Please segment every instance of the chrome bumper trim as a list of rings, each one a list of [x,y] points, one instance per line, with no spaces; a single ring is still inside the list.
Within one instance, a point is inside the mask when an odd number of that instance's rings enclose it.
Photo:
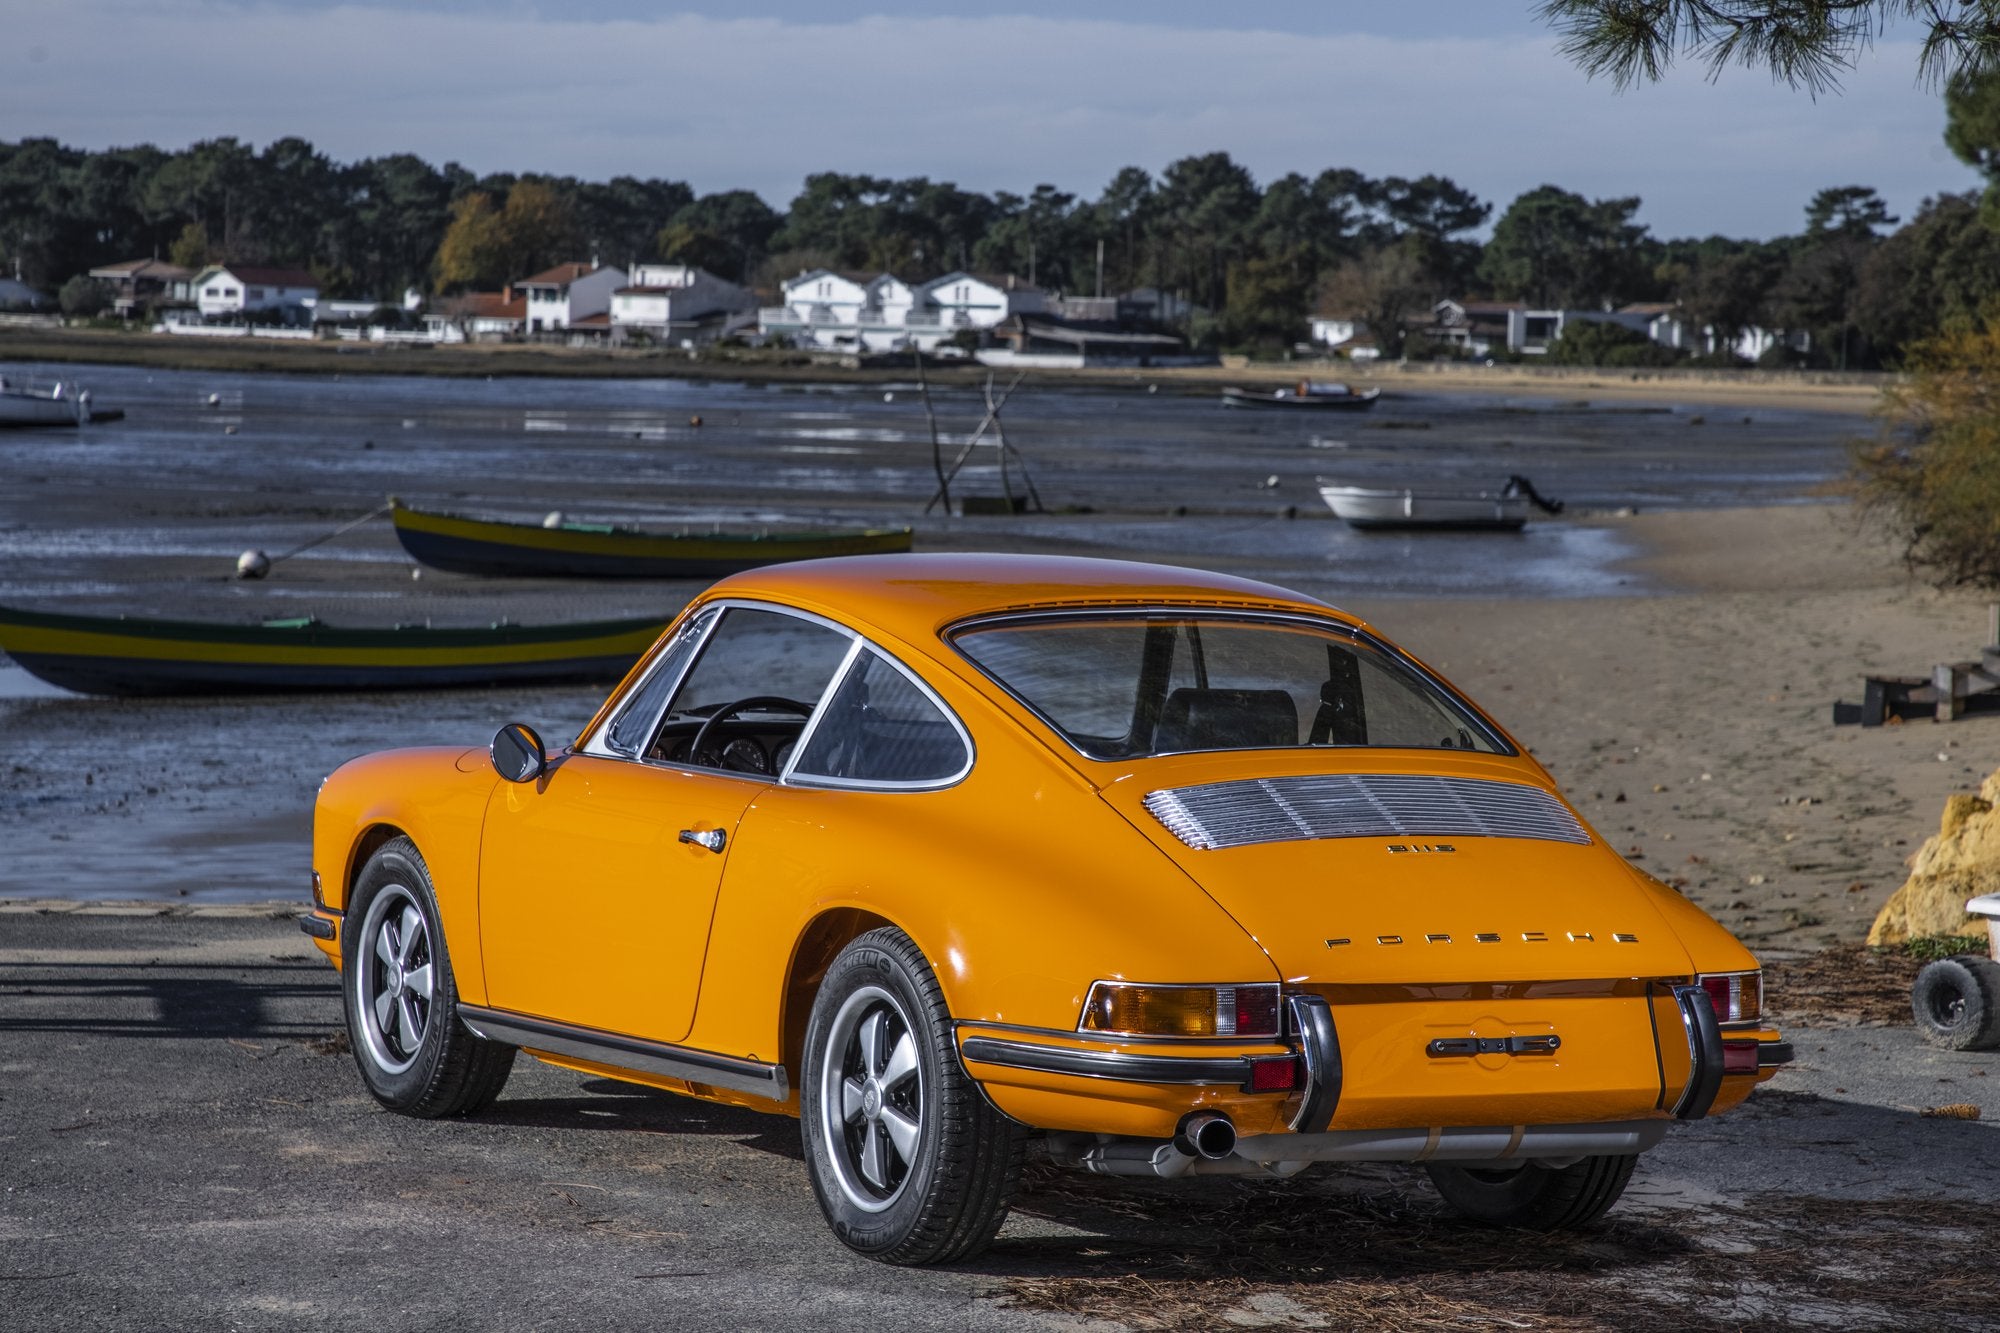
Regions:
[[[1681,1013],[1691,1060],[1689,1077],[1679,1099],[1672,1108],[1675,1117],[1682,1120],[1697,1120],[1706,1116],[1720,1089],[1725,1063],[1720,1027],[1712,1004],[1703,988],[1697,985],[1673,986],[1672,992]]]
[[[458,1010],[462,1022],[478,1036],[540,1051],[741,1092],[780,1102],[786,1098],[789,1088],[785,1067],[628,1037],[506,1012],[463,1005]]]
[[[1308,994],[1290,994],[1287,999],[1291,1031],[1305,1068],[1305,1082],[1300,1106],[1289,1126],[1298,1133],[1317,1133],[1325,1130],[1333,1117],[1341,1095],[1344,1075],[1340,1046],[1330,1004],[1323,996]]]
[[[1245,1085],[1250,1075],[1248,1056],[1175,1056],[1141,1055],[1057,1047],[978,1036],[963,1039],[960,1054],[965,1061],[1041,1072],[1140,1083],[1204,1085]]]
[[[315,939],[330,941],[336,939],[339,914],[323,909],[319,911],[300,913],[297,919],[298,925],[302,932]]]

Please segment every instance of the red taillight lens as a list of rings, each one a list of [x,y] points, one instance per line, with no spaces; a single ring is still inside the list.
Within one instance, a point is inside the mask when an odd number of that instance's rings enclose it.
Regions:
[[[1250,1076],[1246,1086],[1249,1092],[1268,1092],[1291,1091],[1300,1086],[1300,1061],[1294,1056],[1252,1058],[1250,1062]]]
[[[1235,986],[1235,1032],[1242,1035],[1261,1034],[1276,1034],[1280,1031],[1279,1014],[1279,989],[1275,986]]]
[[[1724,1054],[1724,1071],[1725,1075],[1752,1074],[1758,1071],[1758,1042],[1725,1042],[1723,1046]]]
[[[1697,979],[1707,994],[1719,1023],[1753,1022],[1761,1018],[1761,972],[1704,975]]]
[[[1151,1036],[1208,1038],[1219,1037],[1274,1038],[1279,1034],[1279,987],[1273,983],[1226,986],[1154,985],[1101,981],[1094,983],[1079,1020],[1079,1031]]]

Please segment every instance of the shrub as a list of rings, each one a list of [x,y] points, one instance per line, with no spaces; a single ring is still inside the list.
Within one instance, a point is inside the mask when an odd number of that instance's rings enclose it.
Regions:
[[[1600,367],[1656,367],[1676,364],[1683,356],[1680,352],[1655,342],[1644,333],[1607,320],[1567,320],[1561,334],[1548,348],[1547,359],[1552,364]]]

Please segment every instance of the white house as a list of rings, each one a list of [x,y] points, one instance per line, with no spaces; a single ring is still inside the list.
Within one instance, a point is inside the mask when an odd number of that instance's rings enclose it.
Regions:
[[[1310,318],[1310,342],[1332,348],[1341,347],[1351,342],[1367,330],[1367,322],[1350,315],[1315,315]]]
[[[205,319],[249,312],[308,308],[318,300],[319,282],[309,273],[295,269],[240,265],[213,265],[198,273],[192,283],[196,308]]]
[[[889,273],[869,277],[845,275],[822,269],[806,272],[781,285],[785,305],[759,310],[759,331],[830,349],[885,351],[914,346],[930,350],[962,329],[992,329],[1012,315],[1043,313],[1048,303],[1040,289],[1004,280],[994,281],[959,272],[915,286]]]
[[[474,292],[440,299],[424,315],[425,330],[434,341],[449,343],[501,341],[518,336],[525,327],[527,300],[509,287],[497,292]]]
[[[624,269],[590,263],[573,262],[561,264],[513,284],[526,300],[526,332],[531,334],[569,330],[608,332],[612,294],[628,283]]]
[[[755,310],[755,295],[746,288],[689,265],[641,264],[633,266],[629,284],[613,291],[608,314],[613,338],[620,341],[639,334],[659,340],[706,341],[733,331],[737,325],[749,323],[749,313]]]

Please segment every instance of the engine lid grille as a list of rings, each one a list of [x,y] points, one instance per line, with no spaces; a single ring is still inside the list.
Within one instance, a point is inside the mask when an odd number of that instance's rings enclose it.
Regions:
[[[1592,839],[1574,815],[1548,793],[1522,784],[1473,779],[1421,776],[1331,774],[1240,780],[1153,791],[1144,797],[1144,806],[1175,836],[1194,849],[1218,849],[1280,841],[1365,837],[1495,837],[1537,839],[1589,845]]]

